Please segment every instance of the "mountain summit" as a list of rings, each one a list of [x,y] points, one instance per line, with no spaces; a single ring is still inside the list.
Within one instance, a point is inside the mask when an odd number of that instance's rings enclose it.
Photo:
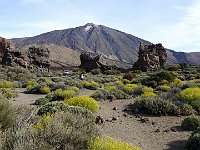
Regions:
[[[35,44],[54,44],[60,46],[69,48],[78,51],[86,51],[104,55],[105,56],[110,59],[122,62],[133,64],[137,60],[138,56],[138,50],[140,42],[141,42],[147,45],[152,43],[142,39],[115,29],[110,28],[102,25],[98,25],[91,23],[87,23],[86,25],[77,27],[75,28],[71,28],[63,30],[57,30],[41,34],[33,37],[17,39],[12,39],[12,42],[19,48],[30,45]],[[196,59],[194,54],[181,53],[170,50],[168,50],[168,63],[200,63],[193,60]],[[192,55],[193,62],[190,61]]]

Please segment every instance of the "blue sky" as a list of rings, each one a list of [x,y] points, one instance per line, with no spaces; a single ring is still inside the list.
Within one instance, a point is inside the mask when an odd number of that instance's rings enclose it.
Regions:
[[[194,51],[200,51],[200,0],[0,0],[0,16],[1,20],[0,25],[0,35],[6,38],[25,37],[37,35],[46,32],[54,30],[71,28],[72,27],[81,26],[87,23],[91,23],[100,24],[126,32],[154,43],[162,43],[165,47],[179,51],[183,51],[187,52]]]

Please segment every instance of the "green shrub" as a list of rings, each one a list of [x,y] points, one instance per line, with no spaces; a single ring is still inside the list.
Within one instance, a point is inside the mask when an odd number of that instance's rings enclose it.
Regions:
[[[109,94],[109,92],[108,91],[104,89],[99,89],[101,90],[98,90],[94,93],[91,95],[91,97],[97,100],[106,100]]]
[[[158,90],[160,90],[164,92],[168,92],[170,89],[170,87],[166,85],[162,85],[158,87]]]
[[[143,87],[142,90],[143,93],[153,93],[154,92],[153,88],[149,87]]]
[[[83,81],[81,84],[82,87],[88,89],[92,90],[96,90],[101,86],[96,82],[91,82],[91,83],[87,81]]]
[[[139,150],[141,149],[131,144],[117,140],[118,139],[114,139],[110,137],[106,137],[100,138],[102,137],[97,137],[95,138],[90,142],[89,147],[90,150]]]
[[[4,97],[8,99],[12,98],[17,97],[17,94],[14,89],[8,88],[0,88],[0,94]]]
[[[116,90],[116,87],[114,86],[108,85],[110,86],[106,86],[105,89],[106,90],[109,92],[112,92]]]
[[[62,100],[68,99],[73,97],[73,95],[74,97],[76,92],[72,90],[65,90],[61,92],[60,91],[59,96],[61,99]]]
[[[128,84],[124,86],[123,90],[128,94],[133,94],[135,89],[139,86],[136,84]]]
[[[90,72],[94,75],[101,74],[101,70],[99,69],[94,69]]]
[[[184,105],[179,106],[180,112],[181,115],[185,115],[186,116],[191,115],[195,113],[195,111],[191,105],[187,104],[182,104]]]
[[[130,83],[130,80],[126,79],[123,79],[123,84],[127,84]]]
[[[114,83],[118,86],[123,86],[124,85],[121,81],[117,81]]]
[[[78,92],[80,89],[76,87],[73,87],[69,89],[72,90],[75,92]]]
[[[194,101],[189,104],[194,108],[192,109],[195,109],[200,115],[200,101]]]
[[[1,129],[5,129],[11,127],[15,122],[16,117],[15,116],[15,111],[13,107],[9,104],[8,100],[4,99],[1,95],[0,100],[0,127]]]
[[[170,66],[166,69],[169,71],[178,71],[179,70],[179,66],[175,65],[176,66]]]
[[[97,111],[99,107],[98,102],[94,99],[88,96],[76,96],[78,97],[74,97],[70,99],[66,99],[64,102],[69,105],[82,107],[87,109],[91,111],[92,112],[97,112]]]
[[[42,86],[41,89],[40,89],[42,94],[46,94],[50,93],[51,89],[50,88],[46,86]]]
[[[117,99],[129,99],[132,97],[130,96],[123,91],[121,90],[117,90],[112,93],[115,97]]]
[[[185,148],[187,149],[185,150],[199,150],[200,146],[200,127],[198,128],[197,129],[197,130],[193,132],[189,139],[188,140]]]
[[[176,115],[177,113],[177,111],[178,107],[171,103],[172,102],[166,101],[158,97],[155,97],[141,98],[142,97],[138,98],[132,106],[133,112],[136,109],[138,109],[140,113],[144,113],[152,115]]]
[[[109,70],[104,71],[104,74],[109,75],[115,75],[121,73],[117,70],[113,69]]]
[[[46,98],[40,98],[36,100],[34,104],[37,105],[45,105],[50,101]]]
[[[173,86],[178,87],[182,87],[183,85],[183,83],[180,79],[176,78],[175,78],[172,83]]]
[[[13,82],[9,81],[5,81],[5,80],[1,82],[0,83],[0,88],[13,88],[14,87]]]
[[[20,126],[17,126],[5,132],[1,136],[2,141],[0,146],[0,148],[4,150],[13,150],[13,148],[17,150],[37,150],[35,149],[42,150],[57,150],[55,149],[62,150],[74,149],[77,150],[83,150],[88,149],[89,145],[88,144],[94,137],[98,136],[98,132],[93,119],[85,118],[79,115],[69,113],[68,111],[64,113],[57,113],[53,116],[44,118],[46,119],[41,120],[37,127],[39,127],[39,132],[35,131],[34,133],[32,128],[33,124],[30,124],[29,126],[25,125],[27,122]],[[33,123],[37,125],[37,120],[36,122]]]
[[[130,81],[134,78],[136,77],[136,73],[128,72],[123,76],[123,79],[126,79]]]
[[[144,98],[153,97],[157,96],[155,93],[151,92],[145,92],[140,96]]]
[[[195,130],[199,127],[200,127],[200,117],[198,116],[190,116],[188,117],[183,120],[181,125],[184,130],[194,131]]]
[[[176,96],[179,100],[184,101],[190,103],[192,103],[194,101],[200,101],[200,88],[188,88],[184,90],[176,95]]]

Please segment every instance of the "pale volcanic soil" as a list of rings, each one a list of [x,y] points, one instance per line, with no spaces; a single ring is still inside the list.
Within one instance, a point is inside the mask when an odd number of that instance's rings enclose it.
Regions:
[[[145,116],[143,115],[136,116],[129,111],[125,110],[129,104],[134,102],[134,99],[129,100],[114,100],[113,102],[105,101],[99,101],[100,109],[96,115],[99,115],[105,120],[103,125],[97,125],[100,130],[101,134],[105,136],[108,136],[119,139],[126,142],[132,143],[137,146],[141,148],[141,150],[180,150],[184,149],[184,145],[191,134],[191,132],[186,131],[182,131],[180,127],[182,121],[185,117],[164,116],[160,117]],[[24,93],[25,89],[15,89],[19,94],[19,96],[11,101],[12,104],[17,107],[27,107],[31,109],[37,110],[38,106],[32,105],[36,99],[47,96],[46,95],[28,94]],[[91,95],[94,91],[84,89],[84,90],[79,91],[79,95]],[[147,118],[150,120],[148,122],[142,123],[138,117]],[[117,120],[112,120],[113,116]],[[112,109],[116,106],[116,110]]]

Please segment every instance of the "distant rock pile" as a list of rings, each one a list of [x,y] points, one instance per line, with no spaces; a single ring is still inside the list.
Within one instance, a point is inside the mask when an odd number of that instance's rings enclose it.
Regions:
[[[137,62],[134,63],[133,68],[134,69],[145,71],[151,71],[156,70],[165,66],[163,65],[166,63],[167,55],[166,49],[159,43],[160,44],[145,45],[141,43],[140,44],[138,55],[138,59]]]
[[[113,68],[116,68],[115,63],[114,61],[109,61],[106,59],[101,55],[96,54],[89,52],[84,52],[80,54],[81,65],[79,67],[86,70],[86,71],[90,71],[94,69],[99,69],[104,71],[105,70]]]
[[[0,38],[0,62],[2,65],[11,66],[20,66],[31,70],[34,71],[38,69],[46,70],[50,67],[51,63],[49,59],[50,55],[50,53],[48,49],[44,46],[38,46],[40,47],[33,46],[28,48],[27,52],[21,53],[21,51],[15,49],[14,45],[9,41],[3,38]]]

